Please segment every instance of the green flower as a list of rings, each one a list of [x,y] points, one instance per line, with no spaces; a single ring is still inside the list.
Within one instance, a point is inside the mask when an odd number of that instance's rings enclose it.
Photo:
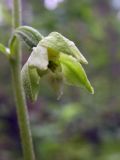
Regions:
[[[26,95],[33,101],[35,101],[37,97],[40,85],[40,79],[45,75],[47,75],[49,81],[53,88],[57,91],[58,91],[61,96],[62,93],[63,83],[80,87],[85,87],[89,92],[94,93],[94,90],[91,85],[83,68],[81,64],[82,63],[83,63],[87,64],[87,60],[84,57],[80,52],[73,42],[64,37],[60,34],[56,32],[52,32],[46,37],[42,38],[39,42],[36,47],[33,47],[33,50],[30,56],[27,61],[23,67],[21,72],[22,76],[23,83]]]

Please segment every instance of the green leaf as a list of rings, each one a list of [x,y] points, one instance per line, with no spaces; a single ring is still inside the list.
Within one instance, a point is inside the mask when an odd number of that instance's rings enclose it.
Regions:
[[[4,54],[5,55],[11,54],[10,53],[9,49],[4,46],[4,45],[0,43],[0,52]]]
[[[40,76],[38,74],[36,69],[34,68],[31,69],[28,65],[29,64],[25,64],[23,68],[22,69],[21,73],[23,85],[26,96],[32,101],[34,101],[32,102],[36,101],[38,95],[39,89],[40,83],[39,85],[40,81]]]
[[[84,86],[86,89],[87,87],[87,90],[93,94],[94,94],[94,90],[90,83],[84,70],[80,63],[74,58],[71,56],[67,56],[69,55],[63,54],[61,52],[60,56],[60,60],[62,68],[63,76],[64,74],[64,79],[67,84],[74,85],[79,87]]]
[[[71,41],[60,34],[56,32],[53,32],[51,33],[46,37],[42,39],[39,43],[41,45],[49,49],[49,48],[59,53],[61,52],[66,54],[71,55],[77,59],[78,59],[79,62],[87,64],[88,63],[84,56],[83,56],[75,45],[74,42]]]

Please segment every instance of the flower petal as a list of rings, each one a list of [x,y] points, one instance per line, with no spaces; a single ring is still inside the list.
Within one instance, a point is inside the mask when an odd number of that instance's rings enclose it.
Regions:
[[[48,64],[48,56],[47,49],[46,48],[39,45],[38,46],[33,48],[33,51],[30,56],[27,63],[28,63],[29,67],[36,68],[39,70],[44,70],[42,71],[47,70]]]

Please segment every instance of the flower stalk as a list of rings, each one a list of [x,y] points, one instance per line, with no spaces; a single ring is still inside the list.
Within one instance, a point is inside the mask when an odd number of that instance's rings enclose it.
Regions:
[[[21,54],[20,43],[17,39],[14,44],[14,47],[12,48],[12,52],[14,52],[12,57],[10,57],[10,63],[12,75],[12,80],[14,92],[15,97],[17,114],[19,126],[21,141],[24,156],[24,160],[35,160],[35,158],[33,148],[32,139],[31,134],[29,121],[28,110],[26,104],[26,102],[23,88],[21,78]],[[21,0],[13,0],[13,8],[12,12],[13,20],[13,30],[14,30],[21,25]]]

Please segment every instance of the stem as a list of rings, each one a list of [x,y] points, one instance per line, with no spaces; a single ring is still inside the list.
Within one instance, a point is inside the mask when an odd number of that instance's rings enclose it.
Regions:
[[[22,85],[21,76],[21,58],[20,43],[17,41],[16,45],[15,43],[14,53],[14,57],[11,58],[10,61],[12,75],[12,79],[14,92],[16,103],[16,107],[18,120],[20,132],[22,147],[24,156],[24,160],[35,160],[35,158],[33,148],[31,133],[30,128],[28,112],[26,104],[25,97]],[[13,0],[13,29],[21,25],[21,0]]]

